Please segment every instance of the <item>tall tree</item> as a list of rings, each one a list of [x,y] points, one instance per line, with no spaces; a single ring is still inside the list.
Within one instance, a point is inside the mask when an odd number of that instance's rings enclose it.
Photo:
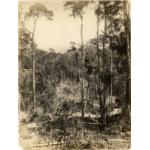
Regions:
[[[71,9],[71,13],[70,16],[75,17],[73,18],[79,17],[81,22],[80,32],[81,40],[81,52],[82,58],[81,77],[81,93],[82,109],[82,118],[84,118],[84,77],[83,73],[84,74],[83,70],[84,66],[84,53],[83,48],[84,44],[83,35],[83,16],[85,12],[84,13],[84,8],[88,6],[89,1],[69,1],[65,3],[64,6],[65,8],[70,9]]]
[[[123,8],[124,18],[124,22],[125,30],[126,38],[127,50],[126,48],[127,54],[127,72],[126,87],[126,99],[125,104],[123,110],[123,116],[127,116],[129,120],[129,110],[131,103],[131,78],[130,80],[131,76],[131,70],[130,65],[131,65],[130,61],[131,57],[130,42],[130,13],[129,15],[130,11],[129,8],[130,10],[130,8],[128,0],[127,0],[123,2]]]
[[[130,89],[130,56],[130,24],[129,5],[128,0],[125,1],[120,2],[122,1],[111,2],[108,7],[107,12],[107,18],[109,21],[110,22],[109,27],[110,30],[109,30],[111,37],[112,38],[116,36],[117,37],[118,47],[120,50],[119,54],[121,58],[120,61],[124,62],[123,61],[123,57],[126,57],[126,70],[123,71],[126,72],[127,76],[126,77],[126,81],[125,80],[121,83],[124,84],[123,82],[126,82],[126,88],[126,93],[125,98],[123,92],[122,93],[122,100],[124,96],[122,110],[123,116],[127,116],[129,114],[128,107],[129,105],[130,107]],[[119,18],[115,16],[119,15]],[[112,29],[112,26],[114,26],[114,29]],[[123,70],[123,65],[122,68]],[[112,52],[111,53],[112,55]]]
[[[31,90],[32,90],[32,86],[29,85],[31,84],[30,79],[31,78],[27,79],[27,75],[28,75],[25,71],[26,68],[30,68],[31,70],[30,66],[31,68],[30,60],[31,60],[30,58],[26,56],[27,52],[31,47],[31,37],[30,33],[27,32],[24,28],[20,28],[19,31],[19,86],[20,102],[20,110],[30,111],[29,110],[29,105],[30,105],[29,101],[25,96],[25,95],[29,94],[30,88],[31,86]],[[28,99],[31,99],[30,98],[30,96],[28,95]]]
[[[102,107],[103,107],[102,103],[101,94],[101,86],[100,88],[101,83],[99,82],[101,82],[100,69],[100,55],[99,42],[99,38],[100,40],[99,35],[99,30],[100,26],[99,28],[100,21],[100,17],[101,19],[103,15],[102,4],[102,2],[100,1],[98,1],[98,4],[96,4],[95,14],[97,19],[97,40],[96,44],[97,54],[97,62],[98,76],[98,90],[99,98],[100,112]]]
[[[107,71],[105,70],[106,66],[105,61],[105,52],[107,48],[106,47],[106,43],[109,39],[110,42],[113,34],[112,28],[113,24],[113,19],[114,21],[115,17],[118,13],[121,7],[120,8],[120,3],[122,2],[116,1],[100,1],[99,4],[100,4],[104,7],[100,8],[103,10],[100,13],[102,16],[104,23],[104,29],[102,39],[103,46],[102,51],[102,75],[103,87],[103,91],[102,95],[103,95],[101,106],[101,115],[103,119],[103,122],[105,125],[106,121],[106,107],[105,109],[106,97],[107,91],[111,90],[110,91],[110,100],[111,102],[112,92],[112,61],[112,51],[110,47],[109,46],[110,58],[110,74],[106,74]],[[106,82],[110,81],[109,86],[107,86],[108,83]],[[107,78],[108,76],[108,80]]]
[[[115,18],[118,14],[121,9],[122,5],[122,2],[118,1],[109,1],[111,2],[106,2],[105,5],[105,11],[106,9],[105,13],[107,25],[106,26],[107,30],[106,30],[109,38],[110,44],[112,39],[112,38],[114,34],[113,29],[114,24],[113,23],[115,19]],[[112,105],[111,107],[112,103],[113,87],[112,88],[113,82],[113,67],[112,69],[113,61],[113,52],[110,46],[109,45],[110,59],[110,81],[109,96],[110,94],[109,99],[109,105],[110,103],[109,107],[110,113],[112,109],[111,110]],[[121,18],[121,15],[120,16]]]
[[[40,3],[37,3],[35,4],[30,7],[28,12],[26,12],[25,17],[25,18],[29,18],[32,19],[33,23],[32,38],[32,74],[33,88],[32,86],[33,90],[32,88],[33,92],[33,102],[34,102],[33,106],[33,110],[35,110],[35,51],[34,44],[33,44],[35,39],[33,38],[35,38],[35,34],[37,22],[40,17],[45,17],[49,20],[52,20],[53,13],[52,11],[47,9],[44,5]]]

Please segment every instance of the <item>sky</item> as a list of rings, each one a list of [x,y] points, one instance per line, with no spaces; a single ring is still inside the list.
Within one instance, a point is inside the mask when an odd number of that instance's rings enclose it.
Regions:
[[[45,18],[43,17],[38,19],[35,35],[35,41],[37,44],[39,49],[42,49],[47,51],[50,48],[54,49],[57,52],[63,52],[67,51],[70,47],[70,42],[73,42],[80,43],[80,19],[78,18],[73,18],[68,16],[71,12],[71,10],[64,10],[63,3],[63,1],[59,0],[50,0],[48,1],[42,1],[42,2],[46,7],[47,9],[52,10],[54,14],[53,19],[53,21],[49,21]],[[91,10],[91,6],[90,6],[85,9],[86,14],[84,14],[83,26],[83,30],[84,42],[85,43],[90,39],[96,37],[96,17],[94,14],[93,10]],[[19,3],[20,12],[22,17],[20,18],[23,18],[24,14],[29,10],[30,6],[34,4],[36,2],[28,2],[24,0],[24,1]],[[25,21],[26,28],[32,31],[33,25],[32,19],[27,21]]]

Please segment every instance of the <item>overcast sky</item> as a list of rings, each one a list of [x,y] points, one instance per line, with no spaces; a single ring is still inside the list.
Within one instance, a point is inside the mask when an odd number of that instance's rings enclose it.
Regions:
[[[54,14],[53,19],[53,21],[49,21],[43,17],[38,20],[36,30],[35,36],[35,40],[39,48],[45,50],[49,50],[47,49],[52,48],[54,49],[58,52],[63,52],[70,48],[70,44],[68,44],[72,41],[75,42],[80,43],[80,20],[79,18],[75,18],[69,17],[70,11],[68,10],[64,10],[63,3],[63,2],[55,0],[55,1],[47,2],[42,3],[48,8],[46,9],[52,10]],[[86,13],[84,16],[84,23],[83,21],[84,28],[83,30],[84,34],[83,33],[84,38],[84,42],[86,42],[90,39],[96,36],[96,18],[93,12],[93,10],[91,10],[90,5],[89,7],[85,9]],[[24,2],[20,4],[21,11],[22,17],[26,11],[28,11],[30,6],[34,4],[34,2]],[[26,27],[30,30],[32,31],[33,23],[30,19],[29,21],[26,21]]]

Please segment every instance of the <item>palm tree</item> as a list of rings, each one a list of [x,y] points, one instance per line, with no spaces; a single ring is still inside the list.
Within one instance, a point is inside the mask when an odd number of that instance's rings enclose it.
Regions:
[[[33,90],[32,88],[33,92],[33,110],[35,110],[35,105],[36,107],[35,100],[35,50],[34,41],[37,22],[40,17],[45,17],[49,20],[52,20],[53,13],[52,11],[47,9],[44,5],[40,3],[37,3],[35,4],[30,7],[28,12],[26,12],[25,17],[26,19],[30,19],[28,18],[32,19],[33,23],[32,38],[32,47],[31,45],[32,53],[32,80],[33,88],[32,86]]]

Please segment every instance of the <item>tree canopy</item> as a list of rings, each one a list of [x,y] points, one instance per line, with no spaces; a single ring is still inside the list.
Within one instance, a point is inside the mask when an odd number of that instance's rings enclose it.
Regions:
[[[53,12],[52,11],[47,9],[44,5],[40,3],[37,3],[33,5],[29,8],[29,10],[26,14],[25,16],[26,18],[31,17],[34,19],[41,17],[43,17],[43,16],[47,18],[48,20],[52,20],[53,14]]]

